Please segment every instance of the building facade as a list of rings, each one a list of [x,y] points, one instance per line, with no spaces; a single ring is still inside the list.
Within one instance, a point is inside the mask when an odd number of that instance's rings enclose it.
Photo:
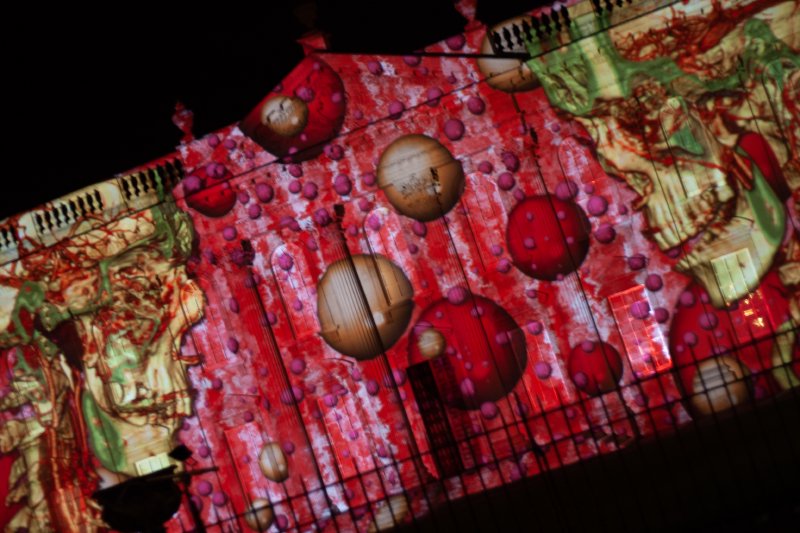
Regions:
[[[181,442],[194,452],[190,470],[214,469],[191,478],[192,500],[208,530],[376,531],[420,518],[437,505],[672,432],[698,419],[768,401],[800,384],[800,246],[798,242],[800,189],[800,7],[796,1],[643,1],[624,4],[581,2],[536,11],[488,29],[474,20],[459,34],[408,57],[333,54],[308,40],[309,55],[239,123],[180,145],[174,154],[4,221],[0,227],[0,406],[0,491],[7,505],[0,515],[7,531],[93,531],[105,527],[92,492],[174,464],[168,455]],[[193,529],[188,504],[169,523],[170,532]]]

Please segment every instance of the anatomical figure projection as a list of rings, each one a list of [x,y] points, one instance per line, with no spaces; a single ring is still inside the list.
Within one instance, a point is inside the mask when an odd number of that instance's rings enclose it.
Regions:
[[[3,452],[20,451],[12,467],[7,504],[23,503],[6,528],[15,531],[17,527],[34,531],[64,530],[89,531],[100,525],[96,510],[88,497],[94,487],[137,474],[137,463],[169,452],[182,418],[192,413],[191,396],[186,367],[197,362],[181,357],[179,351],[182,334],[202,316],[203,296],[196,284],[188,279],[184,263],[190,252],[193,232],[190,219],[171,203],[164,203],[94,229],[73,225],[74,234],[56,245],[32,253],[2,271],[4,298],[3,364],[8,380],[2,402],[4,411],[20,407],[20,413],[3,425]]]
[[[670,348],[678,365],[712,358],[716,361],[680,371],[681,382],[700,411],[708,411],[704,382],[724,380],[725,373],[738,377],[791,361],[795,333],[791,331],[798,318],[798,242],[791,216],[797,214],[797,189],[800,184],[800,115],[796,101],[800,83],[798,13],[796,4],[774,2],[724,9],[717,3],[706,17],[678,12],[661,28],[624,25],[528,62],[556,110],[584,127],[608,176],[621,180],[638,195],[631,208],[644,214],[647,236],[664,252],[679,258],[674,268],[695,280],[684,292],[670,331]],[[777,330],[787,330],[784,340],[769,348],[764,341],[735,355],[729,353],[734,345],[749,342],[723,334],[710,341],[693,339],[717,332],[718,321],[748,322],[746,309],[767,297]],[[796,382],[797,376],[782,367],[772,376],[758,379],[762,391]],[[756,339],[768,334],[763,323],[754,323],[747,334]],[[741,387],[724,402],[745,402],[746,387]]]
[[[745,410],[778,397],[800,384],[800,242],[797,237],[800,196],[800,5],[796,2],[632,2],[627,8],[597,13],[591,2],[566,2],[568,19],[548,7],[489,28],[474,19],[474,2],[458,2],[468,22],[464,32],[407,57],[311,53],[239,123],[181,144],[172,155],[0,222],[0,492],[5,502],[0,521],[6,531],[101,531],[107,529],[93,492],[171,466],[192,471],[187,496],[166,529],[192,531],[198,515],[209,531],[381,531],[421,519],[437,505],[625,447],[720,412]],[[181,443],[194,454],[183,466],[168,455]]]

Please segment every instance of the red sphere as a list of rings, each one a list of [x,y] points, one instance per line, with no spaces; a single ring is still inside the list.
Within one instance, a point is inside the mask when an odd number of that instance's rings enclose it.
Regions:
[[[694,282],[680,296],[669,331],[669,346],[677,371],[678,381],[685,393],[691,395],[704,394],[703,380],[695,379],[699,363],[716,356],[727,356],[739,361],[749,371],[756,396],[772,393],[781,388],[788,379],[783,368],[772,369],[780,362],[780,353],[776,346],[773,333],[789,320],[789,303],[785,295],[789,293],[775,271],[771,271],[763,279],[757,290],[725,309],[717,309],[712,306],[704,289]],[[800,346],[796,341],[791,354],[793,365],[787,369],[797,376],[800,368]]]
[[[281,86],[271,93],[254,108],[240,124],[241,130],[266,150],[278,157],[290,156],[293,161],[307,160],[317,156],[323,149],[325,143],[336,136],[343,122],[346,107],[344,87],[341,78],[333,69],[319,58],[311,56],[304,59],[282,82]]]
[[[623,370],[622,360],[617,350],[608,343],[602,342],[585,341],[573,347],[570,353],[568,364],[569,375],[576,387],[587,394],[593,396],[614,390],[622,376]]]
[[[579,205],[571,201],[564,201],[549,195],[541,195],[524,199],[515,206],[510,215],[506,235],[509,251],[516,267],[529,276],[536,279],[552,281],[558,279],[562,275],[575,271],[588,254],[590,224],[584,211]]]
[[[208,217],[221,217],[227,214],[233,207],[236,201],[236,194],[227,181],[220,181],[207,175],[206,167],[201,167],[192,172],[184,179],[182,184],[185,197],[188,206]]]
[[[435,302],[424,311],[410,333],[409,348],[410,364],[430,362],[444,401],[451,406],[464,409],[479,409],[483,403],[496,401],[507,395],[516,385],[521,377],[527,364],[527,354],[524,334],[511,316],[501,307],[485,297],[469,294],[464,291],[465,297],[444,299]],[[437,341],[443,337],[444,347],[432,349],[431,337]],[[437,333],[431,336],[431,329]]]

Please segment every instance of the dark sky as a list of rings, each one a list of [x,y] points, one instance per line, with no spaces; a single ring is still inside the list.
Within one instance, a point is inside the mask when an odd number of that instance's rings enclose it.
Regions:
[[[80,11],[73,7],[44,8],[36,4],[16,18],[7,18],[6,26],[15,30],[2,35],[7,124],[4,156],[14,160],[5,178],[0,218],[25,210],[173,151],[181,135],[170,119],[178,99],[194,111],[196,136],[239,120],[302,58],[302,50],[294,41],[312,26],[329,32],[333,50],[369,52],[409,52],[462,31],[465,21],[448,0],[400,0],[393,8],[389,2],[342,0],[286,0],[261,2],[261,7],[244,9],[221,1],[198,11],[197,2],[181,11],[148,10],[138,4]],[[545,3],[540,0],[485,0],[478,8],[479,19],[492,23]]]

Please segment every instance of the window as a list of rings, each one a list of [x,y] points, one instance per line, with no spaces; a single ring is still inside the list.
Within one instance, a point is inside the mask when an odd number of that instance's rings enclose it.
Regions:
[[[635,375],[640,378],[646,377],[669,368],[672,364],[663,334],[652,313],[652,306],[644,286],[638,285],[617,293],[607,298],[616,322],[632,369]]]

